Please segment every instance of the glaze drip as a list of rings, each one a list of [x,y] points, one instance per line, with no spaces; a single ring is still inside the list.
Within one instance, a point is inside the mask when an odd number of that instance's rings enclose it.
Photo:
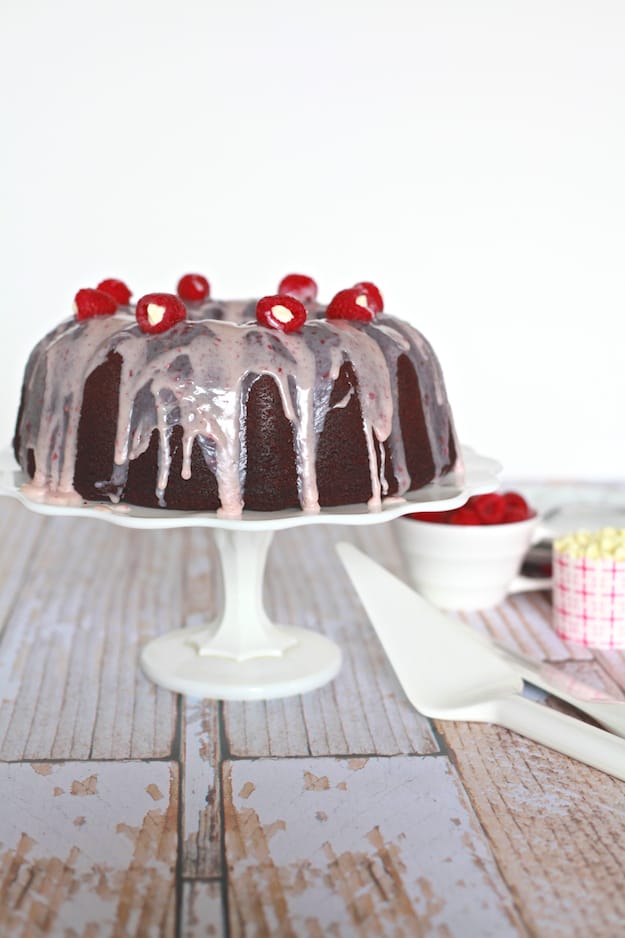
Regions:
[[[405,354],[413,364],[423,399],[437,404],[424,408],[437,479],[450,468],[447,443],[453,431],[440,367],[431,347],[420,333],[405,322],[383,314],[370,323],[310,318],[299,331],[287,334],[251,323],[255,303],[247,301],[188,303],[188,320],[161,334],[143,334],[128,309],[112,316],[63,323],[34,349],[26,369],[22,410],[16,436],[16,453],[23,467],[32,451],[36,469],[29,491],[38,498],[73,501],[78,432],[85,383],[92,372],[114,353],[121,359],[114,460],[110,476],[97,485],[113,503],[122,499],[131,462],[146,452],[155,430],[158,436],[158,469],[155,493],[158,503],[166,508],[166,491],[171,472],[171,437],[175,426],[182,429],[182,479],[191,479],[194,442],[217,480],[221,515],[238,518],[244,507],[246,474],[245,434],[247,397],[254,382],[267,374],[275,382],[285,416],[292,425],[299,501],[304,512],[319,512],[316,460],[317,445],[329,411],[346,407],[355,393],[358,397],[371,481],[370,509],[377,510],[388,491],[386,443],[399,496],[411,488],[398,413],[398,359]],[[350,394],[331,405],[332,390],[345,364],[351,366],[358,380]],[[324,309],[315,304],[311,314],[320,316]]]

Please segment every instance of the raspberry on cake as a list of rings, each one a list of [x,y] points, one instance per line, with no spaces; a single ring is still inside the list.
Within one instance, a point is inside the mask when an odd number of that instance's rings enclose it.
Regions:
[[[367,281],[356,283],[353,289],[357,290],[361,293],[364,293],[367,298],[369,307],[373,312],[376,315],[384,311],[384,302],[381,292],[375,284]]]
[[[152,293],[144,296],[138,301],[135,312],[137,323],[143,332],[155,334],[165,332],[177,323],[186,320],[186,308],[180,299],[173,294],[159,293]]]
[[[211,300],[207,279],[195,274],[182,277],[175,293],[151,293],[141,297],[133,310],[117,281],[101,281],[110,290],[80,290],[76,297],[76,314],[59,325],[34,347],[26,367],[14,441],[16,459],[33,480],[28,490],[42,499],[112,501],[165,509],[218,511],[226,517],[238,517],[242,510],[273,511],[298,508],[313,513],[324,507],[361,504],[377,511],[386,497],[399,497],[460,470],[456,437],[440,366],[431,346],[419,331],[400,318],[385,314],[380,290],[367,280],[338,293],[326,308],[315,301],[316,283],[302,274],[283,278],[280,293],[252,301]]]
[[[278,289],[278,293],[289,295],[303,302],[312,302],[316,300],[318,292],[318,286],[314,279],[306,275],[298,274],[289,274],[281,280]]]
[[[74,300],[74,310],[77,320],[82,320],[96,316],[106,316],[111,315],[116,312],[118,305],[117,301],[109,294],[98,289],[86,288],[82,288],[76,294]]]
[[[358,320],[368,322],[374,318],[378,310],[377,298],[361,285],[340,291],[333,298],[327,308],[326,313],[328,319],[343,319]]]
[[[122,305],[128,305],[132,294],[130,290],[124,282],[118,279],[110,278],[102,281],[97,285],[97,289],[113,297],[117,304]]]
[[[182,300],[199,302],[208,298],[210,294],[210,285],[207,279],[201,274],[187,274],[180,279],[177,286],[177,294]]]
[[[258,302],[256,308],[256,316],[259,323],[270,328],[279,330],[283,332],[293,332],[299,330],[306,321],[307,315],[304,305],[297,299],[289,295],[275,295],[261,298]]]

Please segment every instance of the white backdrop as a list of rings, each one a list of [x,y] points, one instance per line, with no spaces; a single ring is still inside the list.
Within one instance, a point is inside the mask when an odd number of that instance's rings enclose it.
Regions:
[[[385,294],[387,309],[411,320],[431,339],[441,359],[461,439],[502,460],[508,475],[621,478],[625,477],[625,8],[621,0],[538,0],[475,2],[456,0],[293,2],[113,0],[98,6],[73,0],[4,0],[0,6],[1,147],[2,394],[0,440],[10,438],[25,357],[36,338],[70,312],[74,292],[111,275],[126,280],[135,294],[173,289],[180,273],[205,272],[219,297],[273,293],[282,274],[295,270],[316,277],[324,299],[360,279],[374,280]]]

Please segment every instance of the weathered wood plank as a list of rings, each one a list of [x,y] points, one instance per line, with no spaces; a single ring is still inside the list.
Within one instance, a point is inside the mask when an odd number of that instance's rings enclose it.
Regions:
[[[604,672],[617,684],[621,691],[625,692],[625,650],[612,650],[606,651],[594,649],[594,653],[595,659],[599,662]]]
[[[592,651],[583,645],[563,641],[555,632],[552,626],[552,611],[550,594],[541,592],[529,592],[508,596],[504,602],[493,608],[471,612],[462,612],[454,613],[457,617],[488,637],[538,660],[561,661],[571,659],[592,660]]]
[[[191,528],[184,531],[184,587],[183,598],[184,624],[190,627],[208,624],[216,618],[221,599],[221,577],[218,552],[215,545],[212,530],[204,528]]]
[[[375,634],[367,621],[357,596],[333,549],[334,542],[354,536],[352,529],[320,526],[278,532],[270,552],[266,588],[266,603],[269,614],[275,621],[309,627],[329,636],[340,645],[344,656],[343,669],[335,681],[315,692],[281,701],[227,704],[224,709],[227,735],[232,753],[242,757],[344,754],[369,754],[428,753],[437,751],[437,745],[428,722],[409,706]],[[383,540],[381,525],[358,533],[361,545],[371,533],[373,550],[387,544],[396,564],[398,557],[393,540]]]
[[[181,938],[221,938],[226,935],[222,903],[222,888],[220,883],[215,881],[184,882],[183,888],[181,916]]]
[[[18,595],[0,642],[0,675],[0,759],[167,757],[171,751],[175,717],[175,696],[154,686],[143,677],[138,666],[139,649],[146,639],[180,625],[182,572],[180,531],[141,532],[83,519],[57,518],[44,526],[31,562],[28,580]]]
[[[13,938],[31,938],[35,935],[131,938],[167,938],[175,932],[175,876],[177,831],[178,769],[174,763],[129,762],[88,765],[81,763],[0,764],[0,897],[0,933]]]
[[[370,526],[352,528],[349,532],[349,538],[357,547],[365,552],[387,568],[390,572],[399,577],[407,579],[408,569],[407,562],[397,535],[397,526],[394,520]],[[337,533],[341,535],[341,529],[337,529]]]
[[[502,938],[526,934],[517,918],[511,898],[500,877],[485,838],[446,758],[422,757],[375,758],[346,760],[316,759],[240,761],[224,766],[230,926],[232,938],[271,936],[377,936],[476,935]]]
[[[220,746],[219,705],[216,701],[203,700],[187,697],[182,702],[182,764],[181,861],[183,877],[215,877],[221,874],[221,818],[219,762],[221,757]],[[185,531],[184,550],[184,587],[182,599],[183,622],[190,627],[206,624],[217,616],[221,590],[218,555],[210,529],[197,528]],[[207,884],[186,884],[183,903],[183,935],[220,934],[201,930],[205,912],[213,908],[213,888],[206,889]],[[219,916],[221,916],[221,900],[219,896]]]
[[[0,582],[2,586],[0,593],[0,632],[26,577],[30,576],[30,564],[42,535],[42,531],[49,522],[41,516],[28,511],[18,503],[7,498],[0,498],[0,529],[2,533],[0,540]]]
[[[625,698],[625,692],[611,676],[608,670],[603,667],[601,661],[569,661],[557,664],[557,669],[574,680],[578,680],[605,695],[618,700]],[[571,712],[573,708],[559,700],[565,712]],[[548,697],[549,704],[555,705],[559,702],[557,697]]]
[[[586,938],[591,935],[613,938],[625,934],[625,894],[622,889],[622,871],[625,865],[625,784],[498,727],[465,723],[437,723],[453,755],[455,765],[494,850],[498,866],[516,898],[531,934],[556,938]]]
[[[220,755],[218,704],[214,701],[187,698],[184,703],[183,716],[184,734],[182,760],[184,766],[182,780],[182,872],[185,877],[213,877],[221,874],[221,818],[219,762]]]

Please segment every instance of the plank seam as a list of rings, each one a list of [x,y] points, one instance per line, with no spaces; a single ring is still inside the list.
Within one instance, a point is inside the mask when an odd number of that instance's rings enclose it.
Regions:
[[[222,875],[218,880],[221,886],[222,908],[223,938],[230,938],[229,880],[229,874],[227,862],[226,843],[226,832],[224,766],[227,761],[231,761],[225,724],[224,709],[224,702],[219,700],[217,714],[219,741],[219,750],[216,762],[215,776],[219,781],[220,847],[220,859]]]

